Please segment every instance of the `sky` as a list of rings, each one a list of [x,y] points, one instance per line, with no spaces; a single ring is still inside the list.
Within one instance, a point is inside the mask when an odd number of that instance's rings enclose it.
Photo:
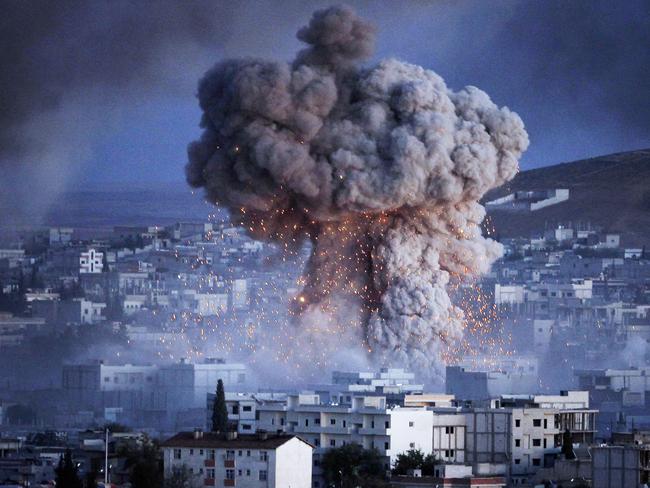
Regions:
[[[246,56],[290,60],[301,46],[294,33],[309,20],[313,10],[332,4],[324,1],[140,1],[112,0],[44,2],[25,0],[6,0],[0,26],[0,106],[0,210],[6,215],[43,212],[62,191],[92,186],[178,181],[183,186],[187,144],[198,136],[200,113],[195,95],[198,80],[211,65],[225,58]],[[521,115],[532,143],[521,161],[522,170],[604,154],[650,147],[650,0],[603,1],[593,0],[457,0],[407,1],[377,0],[370,2],[347,2],[378,27],[378,45],[370,64],[386,57],[396,57],[438,72],[454,90],[470,84],[485,90],[498,105],[506,105]]]

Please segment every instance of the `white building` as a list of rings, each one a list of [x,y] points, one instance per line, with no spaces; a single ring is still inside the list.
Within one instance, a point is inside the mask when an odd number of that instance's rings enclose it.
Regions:
[[[512,305],[524,303],[525,289],[524,285],[504,285],[497,283],[495,285],[495,305]]]
[[[103,272],[103,261],[104,253],[96,251],[94,248],[91,248],[87,251],[81,253],[79,258],[80,268],[79,270],[80,274],[97,274]]]
[[[283,435],[240,435],[224,436],[196,431],[180,433],[162,443],[165,479],[171,477],[174,471],[185,468],[194,479],[194,484],[198,486],[257,488],[312,488],[312,446],[295,436]]]
[[[319,465],[322,454],[328,449],[340,447],[353,442],[367,449],[376,449],[384,459],[384,466],[387,471],[400,453],[413,449],[419,449],[425,454],[437,453],[444,462],[463,462],[465,442],[465,420],[464,416],[442,414],[425,407],[399,407],[387,408],[385,396],[353,396],[350,404],[321,404],[318,394],[295,394],[289,396],[285,402],[276,400],[249,405],[256,410],[256,428],[270,432],[285,432],[297,435],[314,446],[314,488],[324,488]],[[239,425],[251,422],[240,420]],[[441,396],[442,400],[448,400],[448,396]]]

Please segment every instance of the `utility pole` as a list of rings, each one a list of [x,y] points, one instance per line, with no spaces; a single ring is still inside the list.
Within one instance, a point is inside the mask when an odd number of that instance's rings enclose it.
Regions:
[[[106,488],[108,484],[108,447],[109,435],[109,431],[108,427],[106,427],[105,434],[105,456],[104,477],[104,488]]]

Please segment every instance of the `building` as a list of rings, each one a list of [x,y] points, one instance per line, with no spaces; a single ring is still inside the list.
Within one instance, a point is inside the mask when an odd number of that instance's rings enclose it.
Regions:
[[[502,361],[495,364],[467,364],[459,366],[446,366],[446,393],[454,396],[458,401],[467,400],[475,402],[497,397],[501,395],[510,393],[521,394],[536,392],[538,388],[537,360],[530,357],[516,357],[509,361]]]
[[[420,470],[413,470],[409,475],[403,476],[393,476],[390,480],[390,486],[394,488],[502,488],[506,487],[506,478],[502,476],[488,475],[474,475],[471,466],[455,464],[437,464],[435,468],[434,476],[422,476]]]
[[[592,448],[592,488],[638,488],[642,486],[647,486],[650,481],[650,445],[624,445],[622,446],[596,446]]]
[[[91,247],[88,251],[81,253],[79,259],[80,268],[79,271],[80,274],[93,274],[102,273],[103,269],[103,263],[104,253],[98,251]]]
[[[489,210],[497,210],[523,212],[531,212],[569,200],[570,189],[549,189],[546,190],[518,191],[497,199],[486,202],[486,208]]]
[[[195,484],[202,486],[256,488],[311,488],[312,478],[312,446],[296,436],[288,435],[270,435],[266,434],[240,435],[233,433],[225,435],[197,431],[180,433],[162,443],[165,479],[171,477],[175,470],[185,468],[194,479]]]

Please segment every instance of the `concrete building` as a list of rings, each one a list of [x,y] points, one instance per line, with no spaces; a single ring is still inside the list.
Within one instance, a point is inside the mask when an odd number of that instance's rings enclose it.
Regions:
[[[569,200],[569,189],[550,189],[546,190],[520,191],[509,194],[503,197],[492,200],[486,203],[487,210],[499,210],[523,212],[531,212]]]
[[[81,274],[95,274],[102,273],[103,269],[103,263],[104,253],[100,252],[93,248],[89,248],[88,251],[80,253],[79,262],[80,267],[79,272]]]
[[[454,396],[459,401],[467,400],[475,402],[485,400],[509,393],[525,394],[539,390],[536,359],[529,357],[516,357],[506,361],[494,362],[490,363],[477,361],[477,363],[446,367],[446,393]]]
[[[285,435],[270,435],[264,434],[223,436],[218,434],[196,431],[180,433],[162,443],[165,479],[171,477],[175,470],[185,468],[194,479],[194,483],[202,486],[256,488],[312,488],[312,446],[295,436]]]
[[[650,447],[646,445],[636,446],[630,445],[622,446],[596,446],[592,448],[592,488],[636,488],[647,486],[650,481]]]

